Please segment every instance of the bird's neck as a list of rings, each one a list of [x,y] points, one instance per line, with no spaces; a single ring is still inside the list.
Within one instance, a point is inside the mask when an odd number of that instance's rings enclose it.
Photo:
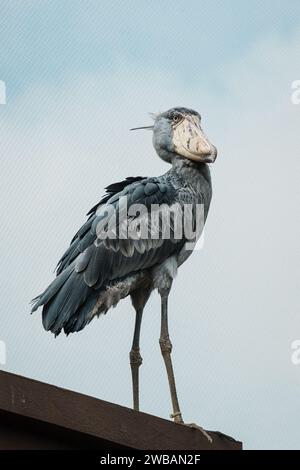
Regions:
[[[212,196],[212,186],[209,165],[205,163],[198,163],[191,161],[179,156],[178,156],[172,160],[172,167],[169,171],[172,180],[172,184],[178,189],[187,188],[188,192],[194,196],[195,202],[204,204],[204,216],[206,221]]]
[[[201,176],[211,185],[211,179],[210,172],[208,164],[199,162],[195,162],[187,159],[178,155],[174,155],[171,161],[172,165],[172,171],[176,173],[181,175],[182,178],[191,181],[197,179]]]

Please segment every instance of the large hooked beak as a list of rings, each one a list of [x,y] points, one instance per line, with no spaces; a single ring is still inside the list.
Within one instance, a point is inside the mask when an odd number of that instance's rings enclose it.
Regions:
[[[181,121],[173,128],[173,141],[176,152],[181,155],[191,160],[200,162],[213,163],[217,156],[217,151],[216,146],[212,145],[202,130],[198,116],[187,116],[185,115]]]

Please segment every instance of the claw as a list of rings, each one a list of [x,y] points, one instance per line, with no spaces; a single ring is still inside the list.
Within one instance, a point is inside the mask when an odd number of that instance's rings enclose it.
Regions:
[[[207,439],[210,443],[210,445],[213,441],[212,437],[200,426],[195,423],[183,423],[184,425],[192,428],[195,429],[199,430]]]

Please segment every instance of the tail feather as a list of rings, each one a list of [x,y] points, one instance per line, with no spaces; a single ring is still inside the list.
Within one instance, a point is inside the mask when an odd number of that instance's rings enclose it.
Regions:
[[[83,329],[93,318],[91,314],[96,303],[99,293],[94,291],[81,307],[74,313],[64,325],[64,331],[66,335],[69,335],[70,333],[77,332]]]
[[[53,333],[58,334],[69,319],[85,301],[90,290],[84,281],[83,276],[73,271],[71,275],[53,298],[44,306],[42,318],[43,318],[43,325],[46,330],[51,330]]]
[[[99,293],[85,283],[83,274],[75,271],[75,263],[70,264],[61,274],[57,276],[44,292],[33,300],[32,312],[36,311],[41,306],[43,306],[42,319],[44,329],[58,335],[63,328],[66,334],[81,330],[91,319],[90,313],[96,303]]]
[[[61,288],[72,273],[74,269],[74,264],[72,264],[62,272],[59,276],[55,278],[53,282],[46,288],[44,292],[32,300],[33,306],[31,311],[32,313],[37,310],[41,306],[47,304],[57,293]]]

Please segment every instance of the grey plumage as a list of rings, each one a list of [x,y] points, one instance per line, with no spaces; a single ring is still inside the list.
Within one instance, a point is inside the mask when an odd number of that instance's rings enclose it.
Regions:
[[[102,292],[128,275],[155,266],[174,254],[179,253],[186,240],[161,240],[113,240],[114,249],[110,246],[111,240],[107,243],[101,242],[98,246],[93,243],[97,240],[96,228],[101,216],[96,215],[100,205],[113,204],[117,209],[120,198],[126,196],[128,207],[135,202],[143,203],[147,207],[154,203],[171,205],[176,202],[195,202],[194,194],[200,181],[201,190],[198,195],[199,202],[204,202],[207,210],[210,202],[210,182],[208,169],[199,165],[196,169],[192,167],[186,170],[190,175],[189,183],[184,185],[184,175],[175,167],[160,177],[154,178],[140,178],[133,182],[122,182],[108,187],[109,194],[114,194],[110,197],[105,196],[99,204],[89,212],[90,217],[73,239],[71,245],[58,263],[57,272],[58,276],[48,288],[36,299],[32,311],[36,310],[39,306],[44,305],[43,316],[43,324],[46,330],[50,330],[57,335],[63,329],[68,333],[81,329],[93,318],[90,314]],[[111,187],[121,190],[115,194]]]
[[[72,239],[71,244],[57,264],[57,277],[42,294],[33,300],[32,312],[43,306],[42,318],[44,328],[58,335],[62,330],[67,334],[82,330],[94,317],[105,313],[122,299],[130,295],[136,314],[132,347],[129,355],[132,375],[134,409],[139,411],[139,367],[142,362],[139,344],[141,323],[144,308],[152,291],[156,288],[161,298],[161,332],[159,342],[167,372],[173,408],[173,417],[176,423],[183,423],[178,400],[171,357],[172,346],[168,329],[168,297],[179,266],[189,257],[202,229],[208,213],[212,194],[210,172],[207,164],[215,161],[218,151],[208,140],[201,127],[201,117],[197,112],[184,108],[174,108],[155,116],[154,126],[142,126],[153,130],[153,146],[161,158],[172,165],[169,171],[158,177],[131,177],[107,187],[105,196],[87,214],[88,218]],[[200,203],[204,208],[204,213],[199,215],[198,210]],[[186,224],[187,220],[190,224],[188,235]],[[185,229],[179,232],[180,227]]]
[[[107,205],[112,205],[119,216],[122,211],[122,206],[125,197],[128,208],[137,203],[144,204],[148,209],[153,204],[165,204],[169,207],[176,203],[183,204],[204,203],[206,218],[211,198],[211,185],[209,167],[204,163],[196,163],[173,153],[170,147],[172,140],[172,132],[167,133],[168,128],[164,117],[163,123],[154,135],[154,145],[161,157],[172,162],[172,168],[161,177],[130,177],[123,181],[112,184],[106,188],[106,193],[97,205],[89,211],[87,220],[73,238],[70,245],[58,263],[57,268],[57,277],[43,293],[34,299],[32,311],[43,305],[43,326],[57,335],[63,328],[66,334],[82,329],[96,315],[105,311],[117,302],[107,300],[107,292],[116,292],[120,287],[120,295],[114,295],[117,301],[133,292],[142,283],[154,286],[150,271],[172,256],[178,256],[184,248],[186,239],[174,239],[174,218],[171,218],[170,227],[171,238],[167,240],[157,239],[136,240],[108,239],[98,241],[97,236],[97,228],[101,222]],[[188,111],[183,108],[176,108],[181,112]],[[168,157],[164,158],[167,151]]]

